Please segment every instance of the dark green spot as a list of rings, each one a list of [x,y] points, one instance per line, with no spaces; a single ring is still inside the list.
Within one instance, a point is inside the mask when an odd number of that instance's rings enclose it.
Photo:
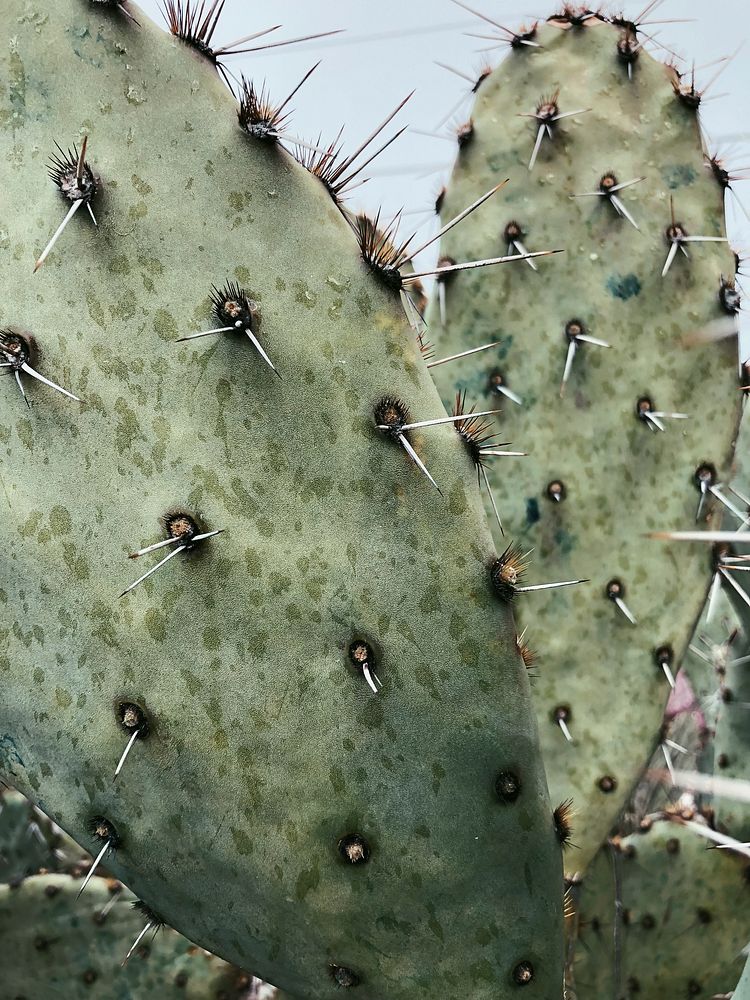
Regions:
[[[624,276],[617,274],[613,274],[607,279],[606,286],[609,292],[615,297],[625,300],[640,294],[641,288],[641,283],[637,276],[633,273]]]

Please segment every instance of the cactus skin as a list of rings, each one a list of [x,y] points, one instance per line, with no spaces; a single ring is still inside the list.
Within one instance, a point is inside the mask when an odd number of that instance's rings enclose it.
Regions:
[[[121,838],[106,867],[190,940],[302,998],[329,998],[336,986],[332,966],[354,969],[366,1000],[416,1000],[471,990],[473,999],[516,997],[514,970],[524,961],[535,967],[525,998],[557,996],[562,980],[562,873],[525,672],[516,651],[513,613],[490,590],[488,566],[495,554],[470,462],[451,426],[432,427],[412,440],[445,493],[441,498],[398,447],[374,428],[373,408],[389,392],[403,397],[417,418],[441,416],[441,404],[393,294],[364,267],[348,225],[319,182],[277,148],[254,143],[237,128],[236,110],[210,63],[153,27],[132,2],[138,27],[116,10],[61,0],[31,25],[24,0],[11,0],[6,14],[17,36],[2,58],[4,123],[0,176],[13,205],[0,262],[3,326],[35,335],[40,369],[82,397],[81,405],[28,380],[29,410],[10,378],[2,381],[5,513],[0,588],[5,604],[0,767],[7,778],[90,850],[102,846],[89,832],[95,816],[109,820]],[[87,157],[102,184],[95,203],[99,229],[79,212],[36,277],[31,266],[66,209],[44,166],[46,152],[80,141],[83,129],[91,133]],[[169,565],[119,602],[116,594],[137,575],[126,554],[162,538],[157,520],[174,505],[186,506],[223,534]],[[244,337],[177,345],[176,338],[208,326],[210,284],[238,280],[262,308],[261,339],[283,378],[274,377]],[[150,717],[151,734],[135,745],[116,783],[112,773],[127,739],[116,714],[121,700],[140,704]],[[367,638],[378,652],[383,691],[375,697],[347,659],[352,639]],[[366,865],[347,865],[337,851],[339,838],[356,831],[367,837],[373,853]],[[509,768],[520,776],[522,793],[512,805],[497,801],[495,775]]]
[[[480,86],[473,112],[474,140],[462,148],[441,208],[444,220],[494,182],[510,176],[510,183],[482,210],[443,238],[440,253],[458,260],[487,257],[507,250],[502,233],[512,219],[523,226],[525,248],[564,247],[566,252],[533,270],[522,264],[480,277],[469,271],[446,282],[447,329],[439,334],[439,311],[433,303],[429,319],[442,356],[500,340],[500,347],[434,370],[446,405],[465,387],[469,398],[502,406],[502,438],[530,455],[521,459],[496,459],[487,469],[506,532],[533,553],[535,575],[540,581],[590,576],[590,585],[538,596],[519,609],[520,625],[529,625],[529,640],[540,656],[533,690],[552,802],[572,796],[578,817],[570,866],[581,872],[612,826],[655,743],[669,687],[654,659],[654,649],[669,643],[676,671],[700,611],[707,585],[706,553],[685,547],[666,553],[643,538],[646,531],[694,522],[698,496],[692,478],[697,465],[709,459],[726,476],[739,409],[734,341],[685,350],[680,337],[722,316],[718,296],[721,277],[735,274],[732,253],[721,243],[691,244],[689,263],[680,253],[663,280],[670,194],[679,218],[694,235],[723,235],[722,194],[704,159],[695,114],[674,96],[669,71],[642,50],[631,82],[615,54],[618,30],[597,20],[596,26],[566,31],[546,25],[536,35],[544,49],[517,48]],[[536,130],[524,114],[559,85],[559,111],[592,110],[560,122],[553,142],[545,141],[533,172],[527,170]],[[610,350],[585,344],[577,351],[564,399],[558,397],[567,347],[562,331],[570,319],[581,318],[590,334],[612,344]],[[645,175],[646,180],[621,192],[622,201],[641,227],[640,233],[601,198],[571,198],[594,190],[607,170],[623,182]],[[635,416],[636,400],[649,394],[659,409],[690,413],[689,419],[668,421],[666,433],[653,432]],[[617,577],[627,586],[625,601],[639,622],[634,628],[605,596],[605,585]],[[490,375],[499,369],[524,406],[488,394]],[[568,746],[551,716],[557,706],[570,706],[573,744]],[[554,503],[545,492],[555,479],[566,484],[565,500]]]
[[[134,897],[120,886],[121,892],[103,919],[100,915],[118,888],[118,883],[95,875],[80,900],[76,899],[81,882],[62,873],[29,877],[17,886],[0,885],[0,938],[3,943],[2,997],[6,1000],[22,996],[34,999],[43,983],[45,1000],[69,1000],[94,996],[99,1000],[213,1000],[221,996],[227,999],[245,997],[250,978],[232,966],[201,951],[169,928],[161,928],[153,939],[150,931],[124,968],[120,966],[130,946],[144,926],[143,916],[133,908]]]
[[[11,789],[0,789],[0,883],[14,882],[36,872],[41,868],[56,870],[57,864],[53,848],[54,835],[48,820],[33,807],[25,797]]]
[[[722,850],[706,850],[709,841],[673,821],[657,820],[648,832],[632,834],[620,841],[618,862],[622,885],[621,899],[627,922],[621,927],[622,942],[620,995],[627,1000],[680,1000],[694,996],[706,998],[730,990],[742,971],[741,951],[748,941],[748,859]],[[596,857],[584,879],[580,912],[580,939],[574,969],[576,1000],[597,1000],[614,995],[613,915],[615,908],[614,881],[609,849],[605,847]]]
[[[741,632],[737,641],[732,645],[725,681],[729,695],[720,700],[714,740],[714,772],[724,778],[747,780],[750,769],[750,720],[747,715],[750,701],[750,672],[747,662],[731,662],[737,660],[741,661],[750,654],[750,607],[732,587],[724,583],[723,590],[730,603]],[[717,824],[728,831],[737,839],[744,842],[750,840],[750,809],[747,804],[726,798],[717,798],[714,803]],[[750,411],[746,411],[742,420],[737,442],[732,480],[732,486],[746,497],[750,496]],[[747,594],[749,590],[747,579],[750,574],[739,571],[732,576]],[[737,545],[736,552],[748,553],[746,545]],[[736,523],[736,519],[727,517],[724,521]]]
[[[750,958],[746,964],[742,975],[735,991],[732,996],[732,1000],[750,1000]]]

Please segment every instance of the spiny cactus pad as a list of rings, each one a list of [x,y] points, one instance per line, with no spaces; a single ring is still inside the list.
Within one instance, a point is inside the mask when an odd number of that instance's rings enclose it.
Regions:
[[[78,996],[105,1000],[216,1000],[220,997],[231,1000],[245,996],[250,978],[226,963],[198,949],[168,927],[149,930],[124,967],[122,963],[130,947],[147,923],[142,912],[134,906],[135,898],[117,882],[94,876],[80,900],[76,899],[81,881],[66,875],[52,874],[27,878],[19,886],[0,885],[0,938],[3,948],[1,996],[6,1000],[18,997],[36,998],[42,988],[45,1000],[77,1000]]]
[[[489,568],[495,553],[469,459],[450,425],[407,434],[443,492],[441,496],[374,417],[385,399],[401,399],[416,419],[445,415],[394,293],[365,267],[350,228],[325,188],[276,145],[255,141],[240,130],[234,105],[209,60],[159,30],[129,1],[137,25],[115,6],[62,0],[32,19],[25,0],[10,0],[5,13],[16,34],[2,55],[1,178],[8,205],[0,265],[4,353],[30,399],[27,407],[12,376],[2,380],[3,546],[0,591],[5,606],[0,762],[4,775],[88,848],[164,919],[196,943],[300,997],[329,998],[338,985],[372,1000],[416,1000],[471,990],[473,999],[556,996],[562,981],[562,866],[511,609],[491,588]],[[35,276],[33,266],[70,204],[46,173],[58,141],[73,185],[89,169],[97,184],[90,203],[98,224],[79,211]],[[177,339],[236,319],[241,329],[183,345]],[[166,555],[175,555],[158,572],[120,599],[130,583]],[[23,364],[81,398],[80,404],[34,379]],[[138,734],[116,782],[114,768],[136,730]],[[161,541],[165,546],[131,563],[126,556]],[[367,843],[366,857],[350,849],[354,835]],[[195,533],[224,532],[199,542]]]
[[[708,581],[708,553],[685,548],[658,551],[643,536],[650,529],[695,521],[699,496],[695,471],[707,464],[726,477],[739,408],[734,340],[686,349],[681,339],[726,316],[719,293],[734,273],[734,257],[723,242],[678,242],[686,234],[723,238],[722,191],[705,160],[695,112],[674,95],[675,75],[642,49],[629,76],[617,53],[621,30],[592,17],[583,28],[540,27],[534,38],[543,48],[518,45],[477,90],[471,141],[462,146],[441,210],[445,218],[504,176],[511,181],[485,208],[444,237],[440,252],[454,259],[480,258],[506,251],[511,240],[530,251],[545,247],[566,248],[556,259],[477,277],[471,271],[445,280],[446,327],[437,338],[442,356],[500,340],[499,347],[435,369],[446,405],[463,389],[484,408],[494,402],[502,407],[501,437],[530,456],[494,460],[487,473],[507,533],[532,552],[539,579],[591,578],[590,585],[538,596],[518,611],[540,660],[534,693],[552,801],[573,797],[578,819],[567,867],[582,870],[617,816],[657,737],[669,688],[656,651],[675,672],[700,612]],[[671,223],[670,198],[681,230],[666,234]],[[573,739],[569,744],[557,723],[562,715]],[[523,400],[521,406],[501,394],[506,386]],[[532,171],[528,167],[539,134],[542,142]],[[440,330],[440,309],[431,310],[432,329]],[[665,277],[660,274],[673,247],[677,252]],[[567,362],[572,362],[561,399],[561,385]],[[614,194],[612,186],[640,179]],[[704,520],[713,504],[706,502],[699,517]]]
[[[619,958],[615,960],[615,879],[610,847],[605,846],[590,867],[584,879],[580,911],[580,933],[571,985],[577,1000],[596,1000],[616,996],[631,1000],[658,1000],[697,997],[708,998],[731,989],[742,969],[741,949],[746,945],[750,928],[747,910],[749,859],[721,850],[710,850],[710,841],[674,821],[657,820],[648,832],[633,834],[621,840],[616,855],[620,891]]]

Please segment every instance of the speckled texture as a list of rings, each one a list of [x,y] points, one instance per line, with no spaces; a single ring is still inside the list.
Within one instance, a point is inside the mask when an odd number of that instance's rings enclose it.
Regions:
[[[444,413],[396,299],[364,267],[350,229],[321,185],[280,150],[252,143],[239,129],[231,99],[208,62],[153,28],[133,4],[140,29],[118,13],[73,0],[47,5],[9,0],[15,40],[0,56],[0,184],[9,197],[0,250],[0,323],[36,337],[39,368],[85,400],[79,405],[28,379],[29,410],[10,377],[2,381],[2,605],[0,771],[92,851],[91,820],[104,815],[122,840],[107,867],[189,939],[303,998],[328,998],[336,991],[329,964],[353,968],[364,1000],[416,1000],[471,990],[473,1000],[515,997],[514,967],[528,959],[537,973],[524,998],[557,996],[562,982],[561,861],[545,787],[526,673],[517,654],[512,612],[490,592],[488,565],[495,553],[469,459],[451,426],[434,427],[412,439],[445,494],[440,497],[398,446],[374,428],[373,407],[387,392],[403,396],[417,419]],[[66,209],[45,168],[55,140],[66,147],[90,132],[88,159],[103,183],[96,204],[99,230],[80,212],[37,275],[32,265]],[[121,601],[116,595],[146,568],[126,554],[162,538],[158,517],[174,504],[187,505],[224,534],[173,562]],[[209,285],[239,281],[262,308],[261,339],[283,378],[277,380],[244,338],[224,337],[177,345],[176,338],[210,326]],[[116,784],[112,774],[127,739],[115,713],[120,700],[142,703],[151,719],[151,735],[136,743]],[[376,697],[346,659],[354,637],[371,640],[383,690]],[[349,866],[336,851],[339,838],[353,831],[365,835],[373,851],[367,865]],[[497,801],[494,779],[503,768],[517,771],[523,790],[513,805]]]
[[[80,900],[76,899],[81,881],[66,875],[53,874],[29,878],[13,888],[0,884],[0,939],[3,945],[0,996],[4,1000],[14,1000],[21,997],[36,1000],[42,987],[45,1000],[76,1000],[80,997],[113,1000],[233,1000],[247,995],[248,977],[224,962],[195,947],[168,927],[147,934],[124,968],[121,963],[147,921],[132,906],[135,897],[116,882],[94,876]]]
[[[514,51],[480,87],[473,112],[474,138],[460,152],[441,212],[446,220],[491,185],[509,176],[507,187],[443,240],[441,252],[461,261],[507,252],[504,229],[512,219],[524,228],[523,244],[530,251],[562,247],[566,252],[539,262],[536,274],[526,264],[458,275],[446,283],[447,329],[437,338],[442,355],[500,340],[500,348],[434,370],[446,404],[465,386],[470,399],[502,407],[501,438],[530,453],[529,458],[490,460],[490,478],[507,534],[531,549],[534,582],[589,576],[589,585],[532,596],[519,607],[519,618],[540,658],[533,690],[552,800],[574,797],[576,851],[568,853],[566,867],[582,871],[614,822],[655,743],[669,688],[653,657],[655,648],[670,643],[677,668],[701,609],[709,579],[710,556],[703,546],[664,547],[643,537],[648,531],[692,524],[699,498],[692,477],[698,463],[710,461],[727,476],[739,408],[735,341],[686,350],[681,337],[722,316],[718,298],[721,276],[734,274],[733,254],[721,243],[691,244],[689,262],[679,253],[665,279],[660,276],[668,251],[665,235],[673,195],[677,217],[693,235],[723,235],[722,192],[703,157],[695,114],[675,98],[667,70],[643,51],[630,81],[615,52],[618,31],[598,22],[594,27],[565,31],[546,25],[537,36],[545,48]],[[538,123],[519,114],[534,112],[538,101],[560,86],[559,111],[592,110],[560,122],[553,141],[545,140],[533,172],[527,170]],[[601,177],[610,170],[622,183],[643,175],[646,179],[619,194],[642,231],[638,232],[602,198],[571,198],[597,189]],[[576,354],[564,399],[559,394],[566,354],[565,324],[577,317],[590,335],[612,344],[610,349],[583,344]],[[654,432],[635,415],[636,400],[649,394],[659,410],[689,413],[689,420],[668,420],[666,432]],[[625,583],[625,602],[639,623],[634,627],[604,594],[612,577]],[[524,407],[489,392],[489,376],[498,368]],[[550,713],[559,705],[570,706],[573,744],[568,745]],[[556,479],[564,482],[567,496],[559,504],[547,497],[547,485]],[[602,792],[601,778],[615,778],[615,791]],[[432,306],[432,331],[440,331],[438,309]]]
[[[615,898],[612,858],[605,846],[590,867],[585,880],[580,911],[581,931],[574,970],[575,984],[571,1000],[600,1000],[616,996],[628,1000],[688,1000],[692,997],[704,1000],[733,989],[743,967],[740,952],[750,937],[748,860],[721,850],[709,850],[710,843],[692,831],[671,821],[656,821],[649,832],[625,837],[617,862],[621,874],[623,915],[620,989],[615,991],[613,937]]]

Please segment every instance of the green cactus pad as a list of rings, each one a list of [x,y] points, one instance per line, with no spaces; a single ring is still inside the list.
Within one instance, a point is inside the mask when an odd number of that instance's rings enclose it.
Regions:
[[[77,1000],[78,996],[106,1000],[215,1000],[219,997],[233,1000],[246,995],[249,977],[228,964],[202,951],[168,927],[148,932],[123,968],[123,960],[147,921],[133,905],[135,898],[118,883],[94,876],[80,900],[76,899],[81,882],[66,875],[53,874],[28,878],[15,888],[0,884],[0,937],[3,947],[1,995],[6,1000],[19,997],[36,998],[41,987],[46,1000]]]
[[[745,966],[745,968],[735,991],[732,996],[732,1000],[750,1000],[750,958]]]
[[[19,364],[25,348],[17,336],[34,336],[32,367],[84,401],[75,402],[22,372],[29,408],[11,376],[1,381],[4,518],[0,591],[4,604],[0,771],[94,853],[109,845],[106,866],[190,940],[301,997],[328,999],[338,985],[370,1000],[417,1000],[471,990],[473,1000],[557,996],[562,980],[562,872],[525,670],[518,655],[512,609],[491,590],[489,568],[495,553],[470,461],[450,425],[409,432],[412,445],[442,490],[440,496],[394,438],[376,428],[375,411],[387,396],[403,399],[416,421],[445,415],[394,293],[364,265],[350,228],[322,184],[276,145],[254,141],[240,130],[234,105],[209,60],[154,27],[130,1],[137,25],[117,11],[81,0],[62,0],[34,19],[25,0],[9,0],[14,42],[2,55],[0,177],[7,200],[0,264],[4,353]],[[75,149],[85,135],[97,230],[85,211],[76,214],[36,276],[32,266],[70,205],[46,173],[56,142],[73,156],[68,181],[79,184]],[[213,327],[211,287],[231,284],[236,310],[278,369],[278,378],[242,331],[182,344],[177,339]],[[178,544],[129,562],[127,555],[166,539],[159,519],[170,513],[167,530],[190,544],[195,525],[224,533],[193,545],[122,599],[117,595]],[[135,705],[146,723],[115,782],[114,769],[133,732],[126,707]],[[502,773],[512,772],[519,794],[508,802],[494,788]],[[350,834],[367,841],[367,862],[346,851]],[[383,685],[376,695],[367,683],[373,672]]]
[[[619,959],[616,963],[614,943],[615,885],[611,848],[603,847],[584,879],[579,917],[580,931],[570,986],[576,1000],[600,1000],[615,996],[628,1000],[658,1000],[697,997],[708,998],[731,989],[742,969],[741,949],[747,944],[750,928],[747,903],[749,859],[711,848],[711,842],[675,821],[659,820],[647,831],[621,839],[616,855],[621,891],[622,916],[618,933],[620,942]]]
[[[508,250],[507,226],[514,221],[522,231],[516,242],[529,251],[564,247],[565,252],[532,268],[522,262],[484,274],[468,271],[445,280],[446,329],[441,330],[438,305],[431,309],[431,330],[443,356],[498,341],[499,347],[435,369],[446,405],[460,388],[482,406],[501,405],[501,437],[529,457],[487,459],[489,480],[508,536],[532,550],[534,583],[588,576],[590,585],[535,595],[518,612],[540,659],[533,690],[552,800],[574,799],[578,851],[565,858],[569,870],[583,870],[623,806],[657,738],[669,687],[654,652],[668,645],[672,672],[676,671],[700,612],[709,579],[709,555],[694,548],[665,551],[643,537],[650,530],[694,522],[699,494],[693,477],[699,464],[711,462],[721,477],[728,474],[739,409],[735,340],[686,349],[682,338],[728,317],[719,303],[721,280],[734,274],[733,255],[724,243],[685,243],[690,259],[679,252],[664,278],[671,197],[677,219],[691,235],[723,237],[722,191],[704,158],[696,115],[673,93],[674,74],[641,49],[631,80],[616,51],[621,30],[596,19],[580,30],[541,27],[535,37],[543,48],[519,47],[480,85],[473,113],[473,140],[462,148],[441,209],[445,220],[491,185],[509,176],[503,192],[442,239],[441,253],[457,260],[491,257]],[[540,122],[530,117],[547,98],[561,114],[590,109],[553,124],[554,140],[544,137],[534,170],[527,169]],[[605,196],[573,197],[597,190],[609,172],[621,183],[644,179],[619,191],[620,203],[641,229],[637,230]],[[560,389],[574,323],[610,348],[579,341],[563,398]],[[638,403],[657,412],[689,413],[689,419],[663,419],[664,433],[637,415]],[[502,384],[523,398],[522,407],[497,392]],[[562,713],[574,740],[568,744],[556,721]],[[638,625],[619,610],[612,598],[620,597]]]

